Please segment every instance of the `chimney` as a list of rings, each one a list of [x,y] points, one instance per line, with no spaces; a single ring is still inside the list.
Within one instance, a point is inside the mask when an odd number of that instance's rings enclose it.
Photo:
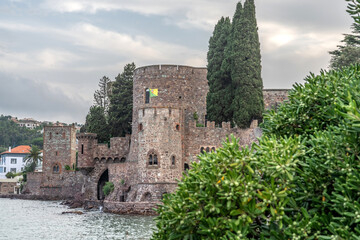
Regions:
[[[11,152],[11,147],[9,147],[9,152]]]

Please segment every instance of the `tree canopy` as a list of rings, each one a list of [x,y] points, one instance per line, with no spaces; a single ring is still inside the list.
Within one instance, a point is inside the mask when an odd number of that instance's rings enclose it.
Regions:
[[[98,136],[98,140],[103,143],[108,142],[111,137],[118,137],[125,136],[125,134],[131,133],[132,112],[133,92],[133,75],[136,67],[134,63],[130,63],[125,65],[123,72],[116,77],[115,81],[111,81],[106,77],[101,78],[99,84],[100,90],[95,90],[94,99],[95,105],[90,107],[89,113],[87,114],[85,123],[80,132],[87,132],[96,133]]]
[[[104,110],[102,107],[98,106],[91,106],[89,112],[86,117],[86,121],[85,126],[86,132],[95,133],[97,134],[98,141],[102,143],[108,142],[110,137],[109,131],[108,128],[107,119],[105,115]]]
[[[34,172],[36,167],[42,160],[41,150],[37,147],[36,146],[32,146],[29,153],[24,159],[26,162],[26,168],[25,168],[27,172]]]
[[[111,83],[112,83],[108,77],[104,76],[101,78],[98,85],[99,87],[99,89],[95,91],[94,96],[94,102],[95,106],[98,106],[105,110],[104,111],[105,115],[107,115],[108,110],[110,102],[111,87]]]
[[[136,67],[134,63],[129,64],[125,65],[123,72],[116,77],[113,85],[112,92],[110,97],[109,120],[109,127],[110,133],[112,137],[117,137],[124,136],[131,133],[132,114],[133,106],[133,79],[134,71]]]
[[[36,130],[29,129],[25,127],[21,127],[14,122],[10,120],[12,116],[6,116],[0,115],[0,150],[7,150],[9,146],[14,147],[21,145],[35,145],[42,149],[43,145],[43,137],[41,133]]]
[[[338,69],[342,67],[351,66],[349,65],[360,63],[360,27],[358,24],[354,24],[353,23],[352,28],[353,29],[352,34],[344,34],[344,38],[341,42],[343,43],[343,45],[339,45],[337,49],[329,52],[331,56],[330,64],[330,68],[333,69]]]
[[[208,119],[219,124],[223,121],[230,121],[240,127],[243,128],[249,127],[253,119],[261,119],[264,106],[263,101],[262,89],[260,45],[257,30],[257,25],[255,13],[255,4],[253,0],[247,0],[243,7],[241,2],[238,3],[236,9],[232,22],[227,18],[222,18],[215,27],[213,35],[210,39],[209,43],[208,60],[208,70],[209,92],[207,98],[207,111]]]

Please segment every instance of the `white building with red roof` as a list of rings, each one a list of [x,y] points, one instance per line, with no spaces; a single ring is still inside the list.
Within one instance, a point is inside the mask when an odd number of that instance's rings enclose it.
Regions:
[[[23,171],[26,164],[25,157],[29,154],[31,147],[27,145],[22,145],[14,148],[9,147],[9,150],[1,153],[0,156],[0,179],[4,179],[6,178],[5,174],[9,172],[18,173]]]

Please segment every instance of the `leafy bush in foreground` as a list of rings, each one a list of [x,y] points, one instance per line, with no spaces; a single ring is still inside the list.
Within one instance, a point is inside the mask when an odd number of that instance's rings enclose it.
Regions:
[[[176,192],[165,197],[163,206],[158,208],[157,229],[152,239],[360,239],[360,164],[358,156],[360,151],[359,139],[360,127],[360,66],[355,66],[339,71],[322,72],[319,76],[309,76],[304,86],[297,84],[291,92],[288,102],[275,111],[270,112],[265,116],[263,125],[264,135],[252,149],[245,148],[240,150],[234,137],[225,142],[223,148],[214,153],[199,155],[200,163],[194,163],[187,176],[183,177]]]

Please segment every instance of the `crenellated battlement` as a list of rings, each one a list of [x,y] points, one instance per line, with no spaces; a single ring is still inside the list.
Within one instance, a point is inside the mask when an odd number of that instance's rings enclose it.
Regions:
[[[97,134],[93,133],[77,133],[76,136],[77,139],[95,139],[97,138]]]
[[[230,129],[236,130],[241,128],[233,127],[235,128],[231,128],[231,123],[229,122],[223,122],[222,121],[221,126],[216,126],[214,121],[207,121],[205,125],[204,123],[204,126],[198,126],[198,122],[194,120],[190,120],[189,123],[189,128],[207,129],[217,129],[232,130]],[[249,129],[254,129],[258,127],[258,120],[253,120],[250,125]]]
[[[181,74],[190,74],[194,74],[198,71],[203,71],[207,72],[207,68],[199,67],[194,67],[183,65],[169,65],[166,64],[162,65],[152,65],[140,67],[136,69],[135,69],[134,73],[135,75],[142,74],[149,74],[153,75],[149,77],[155,77],[154,74],[157,74],[163,78],[170,77],[165,75],[168,74],[173,74],[170,76],[174,77],[173,73],[174,74],[180,74],[176,77],[181,78],[182,78]]]

